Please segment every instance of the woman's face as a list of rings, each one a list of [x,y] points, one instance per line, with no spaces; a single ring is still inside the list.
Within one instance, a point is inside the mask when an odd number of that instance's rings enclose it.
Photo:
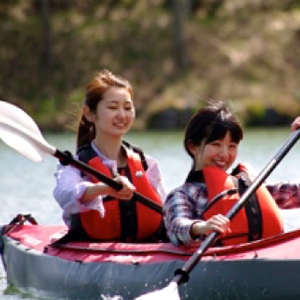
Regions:
[[[99,134],[111,135],[117,137],[121,137],[125,134],[131,129],[133,122],[135,118],[135,110],[134,105],[129,92],[124,88],[114,87],[110,87],[105,93],[102,100],[97,104],[96,110],[95,114],[87,109],[89,112],[85,114],[88,120],[95,124],[96,132],[96,137],[98,133]]]
[[[236,158],[238,149],[238,144],[232,141],[230,132],[227,132],[223,139],[213,141],[210,143],[203,145],[203,143],[198,146],[192,144],[188,147],[194,157],[195,171],[201,170],[205,167],[210,166],[215,166],[225,171],[232,165]]]

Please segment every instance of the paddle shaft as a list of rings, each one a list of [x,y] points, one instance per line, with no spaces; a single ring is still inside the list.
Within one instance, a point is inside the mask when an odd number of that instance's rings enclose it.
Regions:
[[[113,188],[118,191],[122,189],[122,184],[119,183],[103,174],[99,171],[93,168],[79,160],[75,159],[74,158],[69,152],[63,152],[57,149],[53,155],[57,158],[62,162],[66,162],[66,164],[69,164],[75,167],[84,172],[88,173],[92,175],[109,186]],[[137,201],[152,209],[161,214],[162,214],[162,206],[140,194],[138,192],[134,192],[133,198]]]
[[[274,157],[270,161],[267,165],[259,174],[235,205],[230,209],[226,215],[227,218],[231,220],[247,203],[251,196],[266,179],[285,156],[298,140],[300,136],[300,129],[296,130],[298,131],[293,132],[289,138]],[[188,275],[194,268],[197,264],[207,249],[214,244],[220,233],[215,231],[210,233],[206,239],[201,243],[201,245],[184,265],[182,268],[176,271],[174,279],[172,281],[178,284],[187,281]]]
[[[108,177],[97,170],[78,160],[74,159],[71,153],[67,151],[64,152],[60,151],[53,146],[48,144],[48,143],[43,137],[37,125],[34,121],[28,114],[18,107],[5,101],[0,101],[0,138],[8,145],[25,156],[27,158],[36,162],[41,161],[47,155],[52,155],[59,159],[65,165],[70,164],[83,171],[92,175],[117,191],[122,189],[122,185],[114,180]],[[136,192],[135,192],[132,198],[137,201],[161,214],[162,214],[162,206]]]

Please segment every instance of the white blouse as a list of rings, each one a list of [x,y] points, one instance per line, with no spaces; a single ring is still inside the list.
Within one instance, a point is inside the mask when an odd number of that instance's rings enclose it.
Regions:
[[[103,198],[107,195],[100,195],[93,200],[88,202],[82,203],[79,201],[86,190],[88,186],[92,185],[91,181],[89,180],[87,176],[82,177],[81,171],[71,165],[65,166],[58,164],[57,170],[55,173],[56,183],[56,187],[54,188],[53,195],[55,199],[63,210],[63,219],[67,226],[70,226],[71,214],[88,211],[92,209],[97,210],[102,217],[104,217],[105,213],[103,202]],[[148,166],[146,173],[147,178],[152,186],[159,195],[164,203],[166,196],[165,189],[163,183],[161,171],[156,160],[150,156],[145,155]],[[115,173],[117,170],[117,162],[106,157],[96,148],[92,142],[93,149],[107,167]]]

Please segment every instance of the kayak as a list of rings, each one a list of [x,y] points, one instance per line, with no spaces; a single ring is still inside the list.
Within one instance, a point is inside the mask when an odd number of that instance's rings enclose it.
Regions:
[[[6,275],[8,284],[17,288],[22,292],[31,294],[38,297],[51,297],[57,299],[108,299],[117,295],[126,300],[133,299],[143,294],[163,288],[173,279],[175,270],[180,269],[197,248],[176,247],[169,243],[131,243],[109,242],[102,243],[75,241],[64,243],[59,242],[68,230],[64,225],[52,226],[38,225],[30,215],[18,215],[11,223],[2,227],[0,243],[2,260]],[[300,299],[300,229],[262,240],[233,246],[217,247],[212,247],[206,251],[201,260],[190,274],[189,281],[179,286],[180,297],[187,300],[238,299]]]
[[[21,291],[43,297],[52,297],[58,299],[99,299],[108,296],[120,295],[125,300],[134,299],[149,292],[164,290],[164,287],[178,285],[181,299],[192,300],[233,299],[299,299],[300,294],[299,281],[300,283],[299,261],[300,231],[294,231],[251,243],[233,246],[210,248],[218,235],[217,231],[210,233],[199,247],[194,249],[181,247],[176,248],[169,243],[138,244],[120,243],[98,243],[71,241],[62,244],[62,238],[66,234],[67,228],[63,226],[43,226],[36,223],[31,216],[19,216],[1,229],[0,240],[0,251],[8,283]],[[4,101],[0,101],[0,138],[8,145],[27,158],[35,162],[40,162],[50,154],[66,165],[70,165],[95,177],[117,191],[121,187],[116,181],[78,160],[68,151],[61,151],[44,139],[37,125],[28,114],[19,108]],[[270,174],[300,138],[299,128],[289,138],[254,180],[246,191],[226,215],[230,220],[244,207],[251,196]],[[141,194],[135,192],[133,196],[134,200],[162,214],[162,207]]]

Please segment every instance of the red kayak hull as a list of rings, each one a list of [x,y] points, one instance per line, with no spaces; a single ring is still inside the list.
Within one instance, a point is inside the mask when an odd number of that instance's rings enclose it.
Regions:
[[[196,249],[178,248],[168,243],[139,244],[117,243],[101,243],[71,242],[58,247],[51,244],[66,234],[66,226],[23,225],[17,226],[2,236],[2,259],[7,275],[8,283],[14,285],[22,291],[40,296],[71,299],[101,299],[100,295],[120,295],[125,299],[132,299],[145,293],[167,286],[174,276],[174,271],[182,267],[184,263]],[[300,299],[300,289],[299,285],[300,277],[300,229],[260,241],[234,246],[210,248],[190,275],[190,279],[187,283],[180,286],[181,298],[186,300],[225,299]]]

